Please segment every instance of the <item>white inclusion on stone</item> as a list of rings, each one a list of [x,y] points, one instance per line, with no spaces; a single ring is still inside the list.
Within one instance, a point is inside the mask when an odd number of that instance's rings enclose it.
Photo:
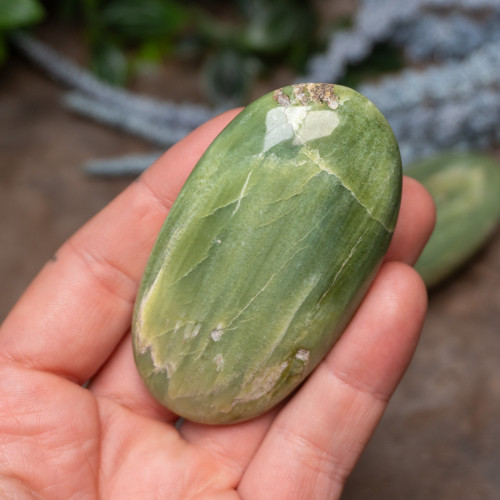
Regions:
[[[305,363],[309,360],[309,357],[310,351],[306,349],[300,348],[296,351],[295,358]]]
[[[221,338],[223,333],[222,326],[220,325],[218,325],[216,329],[212,330],[211,335],[212,340],[215,342],[221,341],[220,340]]]
[[[199,333],[201,328],[201,323],[195,323],[191,325],[186,325],[185,333],[183,337],[186,340],[192,339],[196,337]]]
[[[287,140],[293,139],[294,135],[294,131],[285,114],[286,109],[296,110],[302,108],[298,107],[285,108],[280,106],[272,109],[266,114],[266,133],[264,139],[264,145],[263,152],[265,152],[276,145]]]
[[[222,371],[224,365],[224,361],[223,357],[221,353],[218,353],[213,359],[216,365],[216,371],[218,372]]]
[[[251,176],[253,172],[251,170],[247,177],[240,193],[239,197],[237,201],[237,204],[233,212],[233,215],[237,212],[240,206],[241,202],[241,201],[245,195],[246,190]]]
[[[173,334],[177,333],[181,326],[183,326],[184,322],[181,320],[177,320],[175,324],[174,331],[173,329]]]
[[[320,110],[316,111],[311,111],[307,113],[303,122],[300,127],[296,130],[296,134],[294,144],[304,144],[312,140],[331,135],[331,134],[339,124],[339,118],[337,113],[325,110]]]
[[[339,119],[338,114],[333,111],[325,110],[321,110],[311,111],[311,106],[297,106],[281,107],[272,108],[266,115],[266,133],[264,139],[263,153],[274,146],[288,140],[293,139],[293,144],[296,145],[304,144],[312,140],[328,136],[332,133],[339,123]]]
[[[262,369],[248,380],[244,381],[241,389],[238,395],[234,400],[232,405],[233,407],[238,404],[243,404],[248,402],[257,400],[275,389],[284,371],[289,365],[289,361],[284,361],[281,364]]]

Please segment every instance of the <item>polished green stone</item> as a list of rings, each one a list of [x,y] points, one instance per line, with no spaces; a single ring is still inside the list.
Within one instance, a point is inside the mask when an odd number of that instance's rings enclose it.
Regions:
[[[262,97],[243,110],[219,135],[197,164],[167,217],[149,261],[137,299],[133,324],[133,340],[136,364],[150,391],[159,401],[183,417],[204,423],[225,423],[248,419],[269,409],[296,388],[327,353],[346,326],[368,288],[386,250],[395,226],[401,195],[401,164],[398,146],[386,120],[369,100],[349,88],[323,84],[304,84],[283,88]]]
[[[427,189],[435,201],[437,217],[435,230],[415,266],[429,288],[436,286],[455,272],[486,242],[500,222],[500,166],[491,158],[483,154],[466,152],[448,152],[438,154],[411,164],[405,170],[406,174],[419,180]]]

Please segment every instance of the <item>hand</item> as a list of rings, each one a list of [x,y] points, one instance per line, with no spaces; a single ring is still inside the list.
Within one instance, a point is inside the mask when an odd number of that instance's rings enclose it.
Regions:
[[[385,260],[369,292],[341,339],[293,398],[279,408],[253,420],[230,426],[206,426],[185,421],[178,431],[175,427],[176,416],[155,402],[144,387],[133,362],[129,330],[135,295],[147,258],[164,218],[188,174],[207,146],[236,111],[216,117],[176,145],[134,183],[59,249],[53,260],[47,263],[3,324],[0,333],[0,498],[94,499],[212,499],[285,500],[338,498],[345,480],[365,446],[409,362],[418,338],[426,308],[426,292],[421,280],[409,264],[414,262],[432,229],[434,213],[431,199],[416,181],[405,179],[402,207],[395,235]],[[91,379],[88,389],[81,385]]]

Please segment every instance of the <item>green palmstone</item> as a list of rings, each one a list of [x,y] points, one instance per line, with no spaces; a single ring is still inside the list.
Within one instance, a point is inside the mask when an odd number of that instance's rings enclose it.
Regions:
[[[199,422],[217,424],[241,421],[263,413],[288,396],[314,369],[342,333],[369,287],[391,239],[399,208],[401,192],[401,164],[398,146],[387,121],[369,100],[349,88],[324,84],[303,84],[283,88],[268,94],[249,105],[219,135],[200,160],[176,200],[159,235],[148,264],[138,294],[133,322],[133,341],[136,364],[153,397],[181,416]]]
[[[500,166],[491,158],[480,153],[447,152],[438,154],[411,164],[405,169],[405,173],[421,182],[431,194],[435,202],[437,216],[435,229],[415,266],[429,288],[436,286],[452,275],[457,270],[483,246],[500,221]]]

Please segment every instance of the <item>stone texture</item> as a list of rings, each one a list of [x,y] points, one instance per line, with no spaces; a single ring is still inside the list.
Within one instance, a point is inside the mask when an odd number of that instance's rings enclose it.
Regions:
[[[396,221],[401,193],[401,159],[391,128],[374,105],[358,93],[345,87],[321,84],[312,84],[281,88],[253,102],[226,127],[203,156],[186,183],[169,214],[152,253],[137,300],[133,329],[136,363],[151,392],[162,403],[185,418],[206,423],[229,423],[250,418],[271,408],[296,388],[320,361],[340,335],[364,295],[389,244]]]

